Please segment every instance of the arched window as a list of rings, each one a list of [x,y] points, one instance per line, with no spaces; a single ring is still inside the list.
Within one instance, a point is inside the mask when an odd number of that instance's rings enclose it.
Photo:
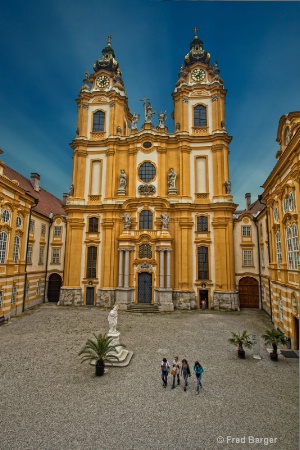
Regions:
[[[145,210],[141,212],[140,217],[140,227],[139,227],[142,231],[142,229],[151,230],[152,228],[152,212],[148,210]]]
[[[89,224],[88,231],[91,232],[98,232],[98,218],[96,217],[93,217],[89,218]]]
[[[10,223],[10,211],[6,209],[4,211],[3,209],[1,216],[2,222],[8,223],[9,221]]]
[[[291,191],[288,197],[288,203],[289,211],[294,211],[295,202],[294,201],[294,193],[292,192]]]
[[[104,131],[105,113],[102,111],[97,111],[93,116],[93,132],[102,131]]]
[[[281,238],[279,230],[276,234],[276,246],[277,258],[277,262],[278,268],[282,262],[282,257],[281,242]]]
[[[88,247],[87,262],[87,266],[86,277],[89,278],[96,278],[96,272],[97,252],[97,247],[93,246],[89,246],[91,247]]]
[[[19,255],[20,238],[19,236],[15,236],[14,241],[13,258],[14,263],[16,264],[18,263]]]
[[[198,247],[198,280],[205,280],[209,279],[208,254],[208,248],[203,246],[202,247]]]
[[[287,246],[288,257],[289,269],[294,270],[298,268],[299,249],[298,236],[298,230],[296,224],[293,224],[292,227],[288,227],[286,232]]]
[[[1,232],[0,235],[0,264],[4,264],[5,262],[6,255],[7,239],[7,233],[3,232]]]
[[[207,126],[207,122],[206,107],[202,105],[199,105],[194,108],[194,125],[195,127],[202,126]]]
[[[197,219],[197,232],[207,232],[208,230],[208,220],[207,216],[198,216]]]

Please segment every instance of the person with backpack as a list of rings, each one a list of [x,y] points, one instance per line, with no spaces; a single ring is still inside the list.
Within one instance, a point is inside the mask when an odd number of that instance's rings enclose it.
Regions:
[[[199,389],[202,388],[202,382],[201,384],[202,375],[204,371],[204,370],[201,364],[197,361],[196,361],[194,365],[194,369],[193,369],[195,373],[197,381],[196,388],[196,393],[199,394]]]
[[[180,382],[180,363],[178,357],[179,356],[175,356],[175,357],[172,363],[172,369],[171,373],[173,377],[173,381],[172,388],[173,390],[175,388],[176,376],[177,378],[177,383],[179,386]]]
[[[181,374],[183,375],[184,381],[184,391],[188,390],[187,389],[188,381],[188,377],[192,376],[190,370],[189,365],[186,359],[183,359],[182,361]]]
[[[163,387],[166,388],[167,386],[167,380],[169,372],[170,366],[170,365],[166,358],[163,358],[162,362],[161,363],[161,375],[163,383]]]

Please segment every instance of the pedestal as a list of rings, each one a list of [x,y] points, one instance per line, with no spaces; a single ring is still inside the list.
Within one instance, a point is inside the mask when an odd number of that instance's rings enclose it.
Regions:
[[[170,289],[158,289],[156,290],[155,291],[155,297],[156,295],[155,303],[159,305],[158,306],[160,312],[173,312],[174,310],[174,305],[172,301],[172,290]]]
[[[120,310],[127,310],[128,306],[134,302],[134,289],[128,288],[117,288],[115,291],[115,304],[118,305]]]

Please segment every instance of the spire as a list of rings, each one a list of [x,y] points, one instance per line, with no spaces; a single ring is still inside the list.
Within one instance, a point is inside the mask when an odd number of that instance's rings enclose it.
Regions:
[[[199,39],[198,34],[198,29],[199,28],[195,27],[193,28],[194,34],[194,38],[190,45],[190,52],[185,56],[184,63],[184,67],[189,66],[195,64],[196,62],[200,62],[204,63],[209,64],[210,60],[210,54],[206,52],[203,48],[203,42]]]
[[[111,72],[115,72],[119,69],[119,65],[115,58],[115,54],[113,49],[111,46],[111,42],[112,36],[108,34],[107,39],[107,45],[102,51],[102,58],[100,58],[95,62],[94,67],[94,71],[97,72],[102,69],[104,69]]]

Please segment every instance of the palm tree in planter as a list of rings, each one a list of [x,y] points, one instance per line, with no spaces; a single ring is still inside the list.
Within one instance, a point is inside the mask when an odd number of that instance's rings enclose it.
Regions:
[[[286,345],[287,343],[286,336],[280,331],[274,328],[271,330],[266,330],[266,334],[262,335],[262,337],[267,345],[272,345],[273,350],[270,354],[270,357],[272,361],[278,361],[278,345]]]
[[[123,347],[123,345],[116,346],[111,344],[113,337],[106,336],[101,334],[93,334],[95,340],[91,339],[87,340],[85,345],[79,353],[81,357],[81,363],[85,361],[95,362],[95,372],[96,376],[102,376],[104,373],[105,365],[105,361],[119,361],[119,358],[112,353],[117,353],[117,347]]]
[[[250,339],[250,337],[245,329],[242,333],[235,333],[231,331],[232,336],[233,337],[228,339],[229,342],[234,345],[238,347],[237,349],[238,357],[242,359],[246,358],[245,357],[245,352],[244,347],[248,348],[252,348],[253,343]]]

